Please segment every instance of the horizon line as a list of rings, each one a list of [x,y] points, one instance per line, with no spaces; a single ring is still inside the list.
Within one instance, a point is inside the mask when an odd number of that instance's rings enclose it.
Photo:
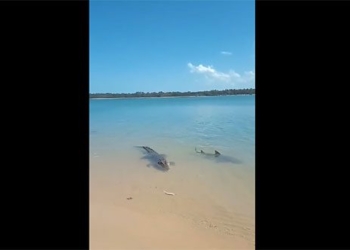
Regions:
[[[204,92],[219,91],[217,92],[223,91],[240,90],[255,90],[255,88],[242,88],[238,89],[230,89],[216,90],[218,89],[207,90],[189,91],[154,91],[150,91],[144,92],[146,91],[127,92],[102,92],[88,93],[91,94],[127,94],[148,93],[189,93]]]

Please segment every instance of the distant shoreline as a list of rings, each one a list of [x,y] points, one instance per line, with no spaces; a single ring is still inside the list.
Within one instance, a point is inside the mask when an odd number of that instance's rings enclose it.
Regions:
[[[141,98],[167,98],[190,97],[202,97],[225,96],[248,95],[255,95],[255,89],[228,89],[226,90],[220,90],[222,91],[216,90],[207,91],[189,92],[156,92],[146,93],[142,92],[130,93],[98,93],[90,94],[89,99],[118,99]]]
[[[112,97],[102,98],[96,97],[90,97],[90,99],[98,100],[115,99],[160,99],[177,98],[198,98],[215,97],[233,96],[251,96],[249,95],[255,96],[255,94],[240,94],[238,95],[226,95],[208,96],[177,96],[153,97]]]

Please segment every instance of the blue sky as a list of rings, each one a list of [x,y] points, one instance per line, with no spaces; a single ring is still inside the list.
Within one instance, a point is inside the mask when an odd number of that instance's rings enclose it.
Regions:
[[[192,91],[233,88],[255,88],[255,1],[90,1],[90,93],[130,93],[140,91],[146,92],[161,91]]]

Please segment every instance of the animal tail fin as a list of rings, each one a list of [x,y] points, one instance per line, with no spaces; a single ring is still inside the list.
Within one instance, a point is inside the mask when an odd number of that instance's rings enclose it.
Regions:
[[[195,146],[195,151],[198,153],[206,154],[205,153],[203,150],[198,151]]]

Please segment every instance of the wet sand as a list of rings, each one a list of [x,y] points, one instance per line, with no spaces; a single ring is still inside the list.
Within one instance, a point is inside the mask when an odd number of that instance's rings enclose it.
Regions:
[[[196,156],[185,159],[174,156],[179,159],[169,172],[162,172],[147,166],[147,162],[143,161],[132,155],[126,155],[118,157],[98,157],[92,154],[90,161],[90,248],[95,250],[106,249],[255,249],[255,185],[254,172],[246,170],[242,167],[237,167],[227,164],[216,164],[212,162],[200,159]],[[175,195],[166,195],[164,191],[175,193]]]

